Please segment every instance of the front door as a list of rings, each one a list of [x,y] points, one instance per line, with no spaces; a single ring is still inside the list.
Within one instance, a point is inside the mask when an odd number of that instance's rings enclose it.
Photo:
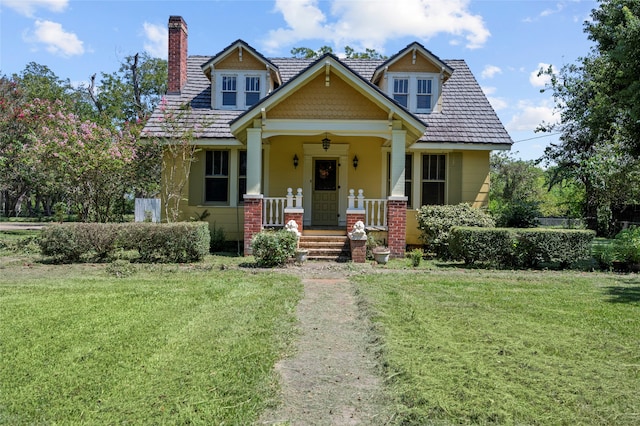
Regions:
[[[338,200],[338,172],[337,167],[338,163],[336,159],[314,159],[314,174],[312,204],[312,226],[337,226],[339,205]]]

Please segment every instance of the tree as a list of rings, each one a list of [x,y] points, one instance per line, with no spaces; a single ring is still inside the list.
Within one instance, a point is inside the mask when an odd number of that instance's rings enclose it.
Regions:
[[[101,120],[119,124],[125,122],[142,123],[148,118],[160,101],[167,89],[166,81],[167,69],[167,61],[150,57],[146,52],[126,57],[120,66],[119,70],[110,74],[103,73],[99,85],[96,84],[96,73],[91,78],[91,82],[87,90]]]
[[[306,47],[293,47],[290,52],[293,57],[307,59],[313,59],[318,58],[327,53],[334,53],[331,47],[325,45],[316,50]],[[345,46],[345,56],[349,59],[386,59],[388,58],[375,50],[367,48],[364,52],[356,52],[351,46]]]
[[[602,0],[599,9],[592,11],[592,22],[588,22],[585,27],[588,37],[596,43],[589,55],[579,59],[577,64],[565,65],[557,74],[550,68],[544,72],[552,78],[547,90],[551,90],[561,117],[561,122],[555,125],[543,124],[539,130],[561,132],[560,142],[547,148],[544,157],[548,163],[556,166],[550,184],[561,182],[574,182],[584,187],[585,194],[583,210],[589,228],[596,230],[601,235],[607,235],[614,231],[612,210],[617,206],[639,202],[640,183],[638,179],[640,166],[637,156],[640,152],[640,84],[637,77],[640,73],[640,22],[638,18],[640,3],[629,0]]]
[[[515,159],[510,153],[497,153],[491,155],[490,164],[491,179],[490,200],[490,211],[496,218],[497,225],[509,227],[531,227],[536,225],[536,218],[540,215],[539,205],[542,199],[542,188],[539,182],[544,173],[540,168],[536,167],[535,162]]]
[[[24,124],[25,133],[22,142],[23,147],[21,161],[29,173],[24,174],[30,178],[30,191],[34,192],[46,197],[65,200],[76,210],[81,220],[103,222],[116,220],[118,212],[116,208],[131,186],[133,176],[130,165],[135,156],[135,137],[124,129],[116,131],[109,127],[100,125],[87,120],[83,120],[73,113],[68,111],[62,101],[51,101],[44,99],[35,99],[26,105],[18,117],[18,121]]]
[[[364,52],[356,52],[353,48],[349,46],[345,46],[345,54],[347,58],[354,59],[377,59],[382,60],[387,59],[387,56],[381,54],[374,49],[366,48]]]
[[[636,0],[601,0],[600,8],[592,11],[592,21],[585,23],[585,30],[588,34],[588,38],[596,43],[594,51],[601,60],[602,71],[598,75],[602,79],[596,80],[597,86],[598,103],[610,108],[615,112],[616,131],[628,146],[631,152],[636,155],[640,154],[640,8],[640,3]]]
[[[180,204],[185,198],[185,189],[189,181],[192,163],[196,160],[195,155],[199,149],[193,141],[199,137],[199,132],[210,124],[208,121],[190,118],[190,104],[180,105],[176,108],[170,108],[167,99],[162,98],[159,109],[160,116],[152,118],[159,123],[159,131],[145,135],[145,140],[150,146],[160,150],[162,159],[161,196],[164,212],[164,216],[168,222],[176,222],[180,215]],[[190,121],[194,123],[186,129],[184,123]]]

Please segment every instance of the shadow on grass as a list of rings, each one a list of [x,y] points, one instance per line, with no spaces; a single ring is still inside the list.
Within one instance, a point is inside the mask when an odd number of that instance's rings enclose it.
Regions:
[[[640,285],[632,285],[628,286],[615,286],[605,287],[606,295],[607,293],[610,297],[608,301],[611,303],[640,303]]]

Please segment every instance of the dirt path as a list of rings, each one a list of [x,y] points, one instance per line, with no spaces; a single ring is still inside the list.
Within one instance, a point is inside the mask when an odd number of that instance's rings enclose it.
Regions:
[[[276,367],[281,376],[283,405],[273,412],[265,413],[260,424],[271,425],[379,425],[387,423],[388,417],[381,388],[381,379],[376,373],[374,356],[367,349],[367,327],[365,321],[359,314],[353,286],[345,277],[344,270],[340,275],[334,271],[321,275],[329,278],[303,277],[304,296],[297,308],[300,333],[295,355],[278,363]]]

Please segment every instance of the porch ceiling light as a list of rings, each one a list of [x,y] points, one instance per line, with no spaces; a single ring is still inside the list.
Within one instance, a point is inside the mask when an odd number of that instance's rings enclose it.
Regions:
[[[297,167],[299,163],[299,159],[297,155],[298,154],[294,154],[293,161],[294,168],[298,168]]]
[[[325,137],[326,138],[322,139],[322,146],[325,151],[326,151],[329,149],[331,141],[328,137],[327,133],[325,133]]]
[[[358,157],[357,156],[356,154],[353,158],[353,165],[354,169],[357,169],[359,161]]]

